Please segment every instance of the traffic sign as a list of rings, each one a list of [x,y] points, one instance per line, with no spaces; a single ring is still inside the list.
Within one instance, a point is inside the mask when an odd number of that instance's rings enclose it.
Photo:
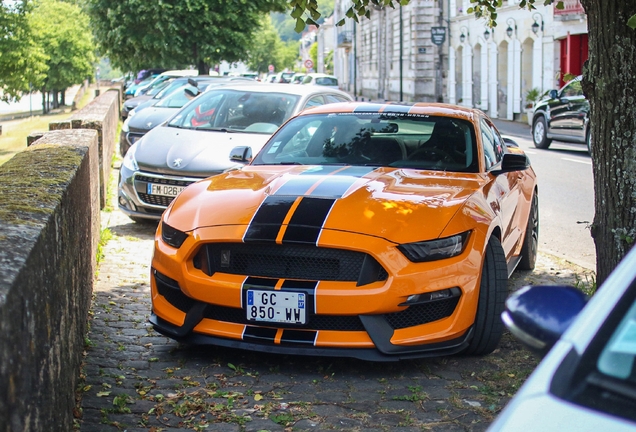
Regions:
[[[269,72],[274,72],[275,68],[274,65],[270,64],[268,67]]]
[[[305,60],[304,64],[307,69],[309,69],[313,68],[313,61],[310,59],[306,59],[308,60]]]

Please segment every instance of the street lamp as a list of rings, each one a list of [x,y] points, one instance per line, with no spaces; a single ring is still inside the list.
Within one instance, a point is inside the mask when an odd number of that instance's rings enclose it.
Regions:
[[[486,41],[489,40],[490,34],[490,32],[487,28],[484,32],[484,38]]]
[[[459,39],[461,43],[464,43],[466,39],[467,36],[469,36],[469,32],[467,27],[465,26],[461,26],[460,29],[461,35],[460,33]]]
[[[515,20],[512,18],[510,18],[505,22],[509,25],[508,26],[506,30],[506,34],[507,34],[509,38],[512,38],[513,32],[516,33],[517,27]],[[514,26],[514,31],[513,28],[513,24]]]
[[[545,31],[544,30],[544,22],[542,16],[539,12],[535,12],[532,16],[534,22],[531,26],[531,28],[534,34],[537,35],[540,27],[541,32]],[[540,20],[541,24],[538,24]]]

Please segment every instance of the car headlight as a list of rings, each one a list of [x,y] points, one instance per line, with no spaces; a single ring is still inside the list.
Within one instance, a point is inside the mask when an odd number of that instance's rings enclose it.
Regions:
[[[137,149],[139,141],[137,141],[126,153],[123,160],[122,165],[127,169],[133,171],[138,171],[138,165],[135,158],[136,149]]]
[[[127,117],[122,126],[122,132],[128,133],[129,131],[129,120],[130,116],[128,117]]]
[[[162,222],[162,240],[169,245],[177,249],[180,248],[183,243],[187,238],[187,234],[172,227],[168,225],[164,222]]]
[[[469,237],[470,231],[469,231],[449,237],[427,241],[417,242],[399,245],[398,248],[411,262],[426,262],[449,258],[456,256],[461,254],[465,248],[467,241]]]
[[[128,118],[133,117],[135,114],[136,116],[136,108],[132,108],[129,112],[128,114]]]

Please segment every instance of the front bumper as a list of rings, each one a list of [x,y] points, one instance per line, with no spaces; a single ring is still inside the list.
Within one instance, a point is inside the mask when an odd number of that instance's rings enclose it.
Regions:
[[[137,171],[133,171],[122,165],[119,173],[118,192],[118,203],[119,209],[129,217],[146,219],[159,220],[164,211],[174,198],[174,196],[154,195],[150,194],[148,190],[148,184],[173,185],[179,187],[185,187],[201,179],[188,177],[174,176]]]
[[[413,264],[396,251],[395,245],[383,239],[341,232],[334,235],[340,248],[352,249],[348,245],[366,244],[366,251],[352,251],[369,255],[387,271],[372,280],[352,276],[347,280],[335,278],[291,278],[270,274],[271,260],[258,265],[252,257],[247,265],[261,274],[241,274],[235,269],[201,268],[201,251],[208,247],[199,239],[213,239],[220,242],[241,238],[244,227],[230,226],[196,229],[178,251],[162,242],[160,225],[156,235],[151,278],[153,313],[150,321],[158,332],[182,342],[218,345],[267,352],[306,355],[342,356],[378,361],[383,361],[456,354],[464,350],[472,338],[472,328],[476,311],[481,264],[480,254],[468,253],[442,261]],[[249,321],[246,315],[247,293],[249,289],[303,292],[307,299],[307,323],[300,325]],[[407,303],[413,295],[439,291],[449,291],[456,293],[451,297],[413,304]],[[330,235],[323,233],[318,249],[339,247],[334,243],[329,244]],[[321,269],[311,268],[306,273],[321,273]],[[471,236],[472,247],[477,237]],[[383,263],[382,257],[391,257]],[[360,274],[369,273],[360,268]]]

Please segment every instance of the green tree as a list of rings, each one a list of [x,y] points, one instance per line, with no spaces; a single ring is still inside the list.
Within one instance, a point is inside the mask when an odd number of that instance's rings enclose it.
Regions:
[[[247,59],[247,64],[250,70],[261,73],[267,73],[269,65],[273,65],[276,71],[282,70],[286,68],[293,68],[295,62],[298,56],[298,42],[294,41],[283,42],[273,24],[270,15],[263,17],[259,30],[255,33],[253,46],[249,49]]]
[[[40,87],[45,77],[46,63],[47,57],[42,48],[33,40],[31,28],[29,24],[28,15],[31,9],[31,3],[26,1],[6,2],[2,1],[0,5],[0,100],[7,102],[18,100],[23,94],[29,92],[32,87]]]
[[[30,25],[33,30],[33,39],[44,51],[47,56],[47,68],[46,77],[40,87],[44,99],[50,91],[53,95],[53,107],[57,107],[58,102],[65,103],[63,96],[68,87],[77,84],[92,76],[95,62],[94,45],[91,34],[88,16],[77,5],[57,0],[38,0],[29,18]],[[44,112],[47,112],[47,105],[43,99]],[[58,94],[62,94],[62,100],[58,101]]]
[[[590,102],[590,113],[595,201],[595,214],[591,232],[595,242],[597,258],[597,282],[601,284],[633,245],[636,238],[636,103],[636,9],[636,0],[580,0],[586,12],[588,22],[589,58],[585,66],[583,76],[583,90]],[[316,1],[289,0],[292,15],[297,21],[297,26],[314,23],[321,17]],[[410,0],[352,0],[352,7],[347,11],[346,16],[357,21],[362,17],[368,17],[372,6],[393,6],[409,4]],[[502,0],[471,0],[472,10],[476,16],[485,18],[494,26],[497,21],[497,10],[502,4]],[[521,0],[519,7],[532,10],[535,4],[554,4],[556,8],[563,8],[562,0]],[[344,24],[343,20],[336,24]]]
[[[174,68],[195,65],[201,74],[208,74],[210,66],[224,60],[230,62],[244,60],[251,45],[262,15],[274,11],[286,11],[286,0],[173,0],[151,1],[129,0],[86,0],[94,31],[103,55],[108,56],[115,66],[125,70],[134,70],[150,67]]]

